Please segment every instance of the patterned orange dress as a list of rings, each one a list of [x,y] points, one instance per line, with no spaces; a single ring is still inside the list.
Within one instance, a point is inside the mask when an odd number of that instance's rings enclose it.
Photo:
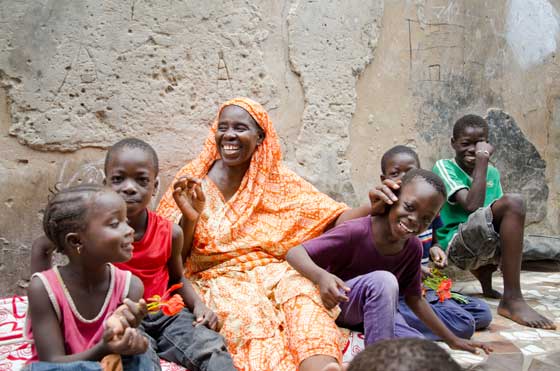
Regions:
[[[301,361],[313,355],[330,355],[340,360],[341,337],[334,321],[338,308],[327,312],[322,304],[317,287],[290,267],[285,260],[285,255],[290,248],[318,235],[347,208],[322,193],[282,164],[279,140],[266,111],[257,103],[245,98],[236,98],[221,105],[218,115],[225,106],[236,105],[246,109],[265,132],[265,139],[254,152],[250,165],[237,192],[226,202],[219,190],[206,175],[219,156],[215,140],[218,119],[214,122],[201,154],[177,173],[176,178],[187,174],[201,179],[206,198],[205,207],[196,226],[191,254],[187,260],[186,275],[208,306],[215,310],[222,325],[220,333],[224,336],[237,368],[241,370],[261,371],[268,370],[296,370]],[[171,186],[159,204],[157,213],[177,223],[182,216],[173,199]]]

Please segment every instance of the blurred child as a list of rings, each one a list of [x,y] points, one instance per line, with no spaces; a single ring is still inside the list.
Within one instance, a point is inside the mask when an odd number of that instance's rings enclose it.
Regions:
[[[33,275],[28,291],[30,320],[27,324],[34,340],[33,359],[41,362],[29,364],[27,368],[33,370],[64,370],[101,369],[99,363],[106,355],[117,354],[122,355],[122,364],[125,370],[151,370],[155,368],[146,352],[149,340],[135,328],[147,313],[146,304],[142,299],[143,287],[139,279],[128,272],[122,271],[109,263],[128,261],[132,256],[133,230],[126,223],[126,204],[115,192],[96,185],[84,185],[59,191],[49,202],[44,213],[43,226],[46,235],[58,251],[67,255],[69,262],[65,266],[53,268]]]
[[[149,144],[139,139],[129,138],[117,142],[108,150],[105,161],[106,183],[125,200],[128,223],[134,230],[134,252],[131,260],[116,265],[121,269],[130,271],[141,279],[145,287],[144,298],[149,298],[154,295],[162,296],[165,291],[174,284],[182,283],[184,285],[175,291],[182,297],[187,307],[174,316],[166,316],[161,311],[147,316],[140,326],[149,336],[151,346],[162,359],[182,365],[190,370],[235,370],[231,357],[227,350],[223,337],[213,330],[217,328],[218,320],[214,312],[205,305],[183,274],[183,261],[181,253],[183,246],[183,234],[180,227],[161,217],[147,208],[151,201],[159,184],[158,176],[159,166],[157,154]],[[36,259],[35,269],[41,268],[47,259]],[[42,252],[48,249],[44,246],[33,246]],[[38,258],[45,255],[37,252]]]
[[[347,371],[415,371],[419,370],[434,371],[459,371],[463,369],[453,360],[449,354],[437,344],[427,340],[415,339],[395,339],[381,341],[367,347],[354,358],[349,365]]]
[[[421,266],[422,246],[416,235],[427,228],[438,213],[445,199],[445,189],[440,179],[430,171],[415,169],[410,171],[403,177],[398,199],[384,214],[350,220],[328,231],[322,235],[290,250],[287,256],[288,262],[303,275],[318,285],[325,308],[331,308],[340,303],[341,312],[337,319],[338,324],[345,327],[353,327],[363,325],[366,345],[372,344],[380,340],[398,337],[423,337],[420,333],[409,326],[398,312],[399,291],[405,298],[407,304],[418,317],[438,336],[453,348],[476,352],[477,347],[490,351],[486,345],[458,338],[436,316],[428,303],[423,299],[421,289]]]
[[[464,297],[469,301],[465,303],[456,301],[452,298],[441,302],[435,290],[427,289],[425,297],[440,320],[457,336],[461,338],[470,339],[476,330],[484,329],[490,324],[492,317],[490,309],[484,301],[470,297]],[[420,161],[415,151],[405,146],[399,145],[389,149],[381,158],[381,181],[389,180],[398,184],[403,176],[409,171],[420,167]],[[426,230],[418,235],[423,245],[422,268],[423,276],[430,276],[431,272],[427,265],[430,259],[441,269],[447,265],[447,256],[438,243],[436,233],[437,229],[443,225],[439,214]],[[402,295],[399,300],[399,311],[409,325],[422,333],[426,337],[433,340],[439,340],[410,309],[406,304]]]
[[[525,203],[521,195],[503,194],[499,171],[488,163],[495,147],[488,143],[488,124],[482,117],[474,115],[466,115],[455,123],[451,140],[451,144],[455,152],[455,158],[438,160],[432,169],[444,181],[447,192],[447,198],[441,212],[443,227],[438,229],[437,235],[442,248],[446,249],[450,260],[461,269],[470,270],[481,283],[483,294],[488,297],[501,299],[497,310],[499,314],[523,325],[539,328],[550,329],[556,328],[552,321],[539,314],[528,305],[522,295],[520,284],[520,275],[524,233]],[[504,291],[503,295],[492,288],[492,274],[497,268],[500,263],[503,275]]]

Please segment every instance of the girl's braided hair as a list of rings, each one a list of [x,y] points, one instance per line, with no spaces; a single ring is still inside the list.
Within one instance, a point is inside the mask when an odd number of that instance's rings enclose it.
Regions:
[[[43,216],[43,229],[48,239],[55,244],[57,251],[63,253],[65,246],[65,236],[69,233],[77,231],[82,231],[86,226],[86,217],[88,209],[88,205],[94,195],[107,190],[103,186],[96,184],[84,184],[61,189],[56,186],[49,200]]]

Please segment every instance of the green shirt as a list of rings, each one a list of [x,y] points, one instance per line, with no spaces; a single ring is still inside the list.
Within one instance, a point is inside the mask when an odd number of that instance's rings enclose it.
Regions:
[[[443,227],[437,229],[437,238],[443,249],[447,249],[449,243],[457,231],[458,225],[467,221],[469,214],[459,203],[451,201],[455,193],[462,189],[470,189],[473,179],[458,165],[454,159],[443,159],[437,161],[433,168],[433,172],[437,174],[443,181],[445,185],[447,193],[447,199],[441,211],[440,215],[443,222]],[[494,167],[488,164],[487,175],[486,193],[483,207],[486,207],[503,196],[499,171]]]

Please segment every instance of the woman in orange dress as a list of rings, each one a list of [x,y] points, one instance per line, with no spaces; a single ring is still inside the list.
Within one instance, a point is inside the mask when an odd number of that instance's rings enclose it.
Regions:
[[[317,287],[288,265],[284,258],[289,249],[320,234],[326,229],[344,220],[365,215],[370,211],[367,207],[352,210],[326,196],[282,164],[279,140],[267,113],[258,103],[245,98],[237,98],[224,103],[220,108],[200,155],[177,173],[173,186],[168,189],[158,207],[158,213],[182,225],[185,235],[186,274],[203,299],[218,315],[221,325],[220,333],[224,336],[237,368],[248,371],[281,370],[307,370],[338,369],[341,358],[340,346],[341,337],[335,323],[338,307],[330,311],[324,308]],[[175,199],[179,201],[183,213],[177,206]]]

